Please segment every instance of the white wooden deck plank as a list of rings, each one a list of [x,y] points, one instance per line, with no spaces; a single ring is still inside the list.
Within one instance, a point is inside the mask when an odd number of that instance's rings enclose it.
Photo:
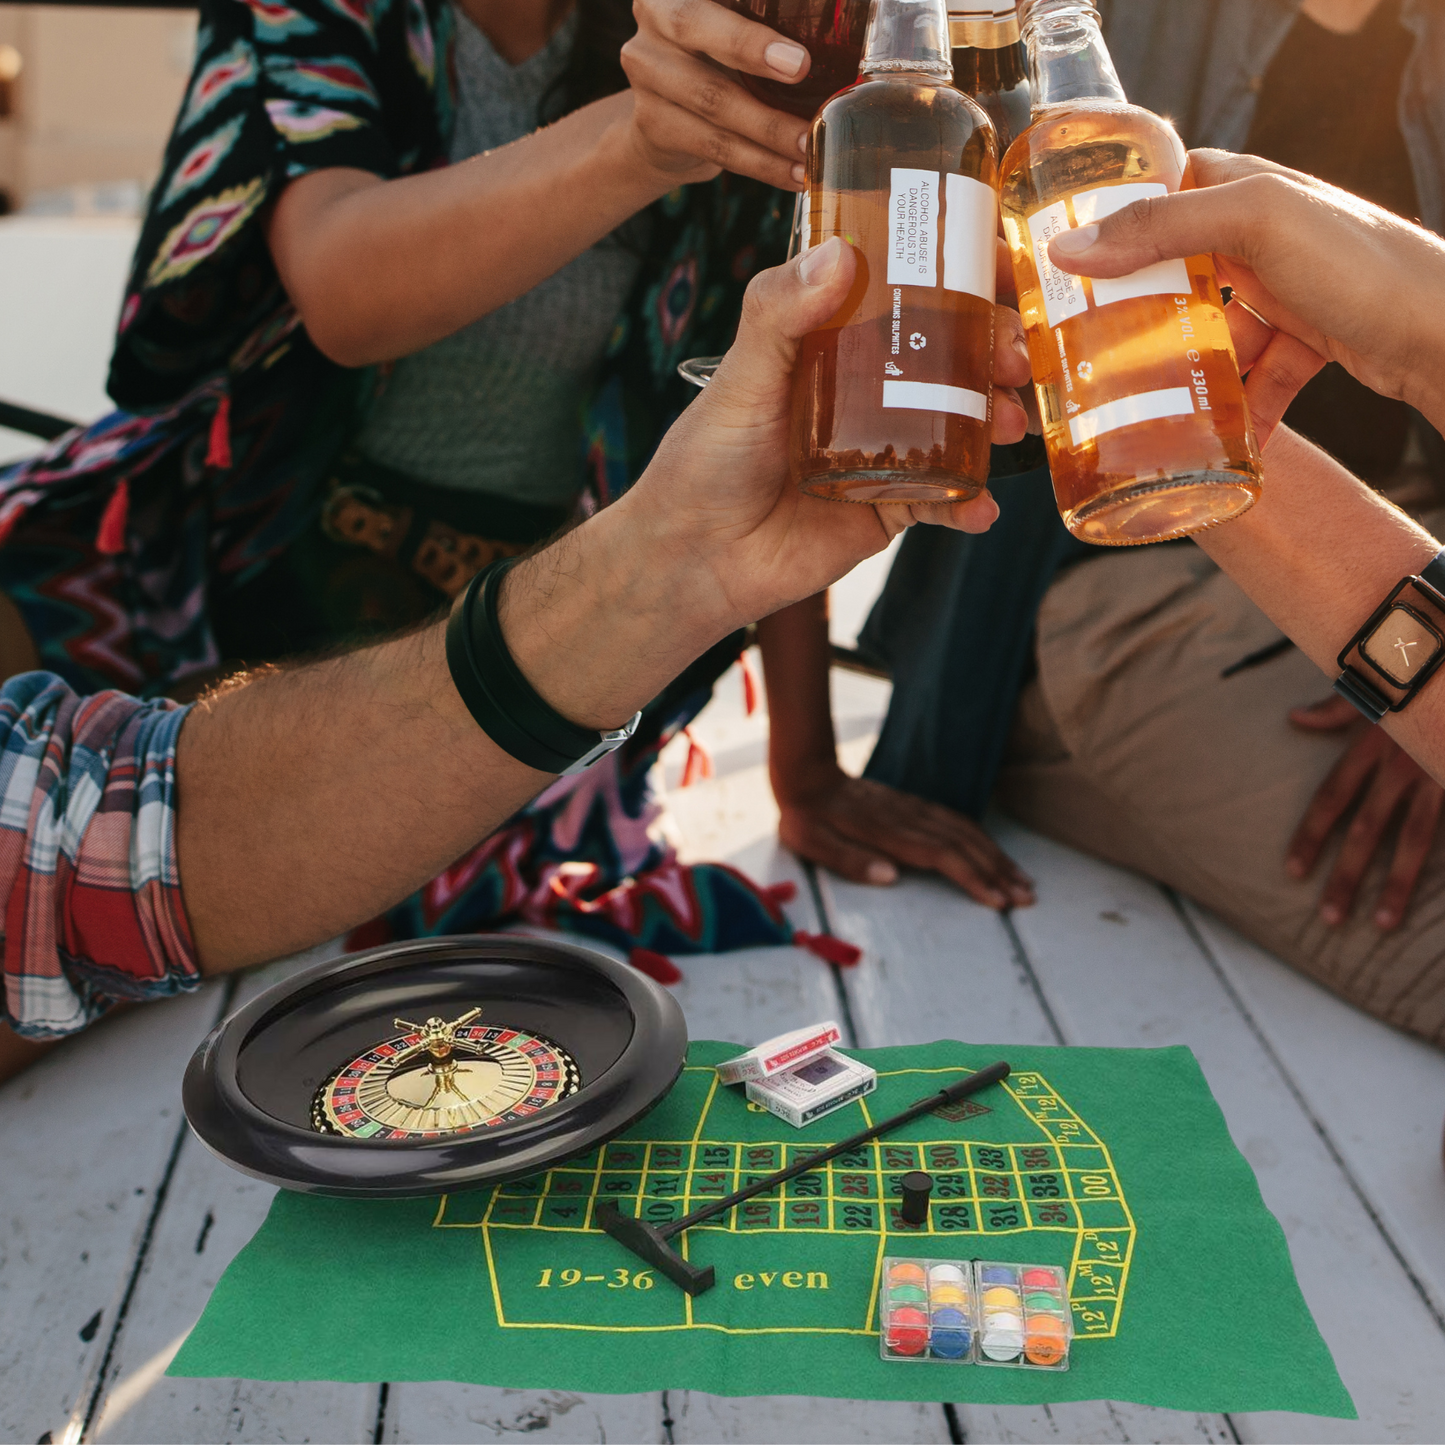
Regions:
[[[164,1371],[200,1313],[225,1268],[261,1225],[276,1190],[224,1165],[187,1134],[126,1317],[113,1337],[104,1395],[87,1440],[148,1443],[232,1441],[360,1441],[372,1438],[378,1415],[377,1385],[167,1378]],[[337,945],[326,945],[297,958],[271,965],[239,980],[234,1007],[297,969],[339,951]],[[180,1070],[170,1081],[179,1104]]]
[[[660,1394],[614,1395],[585,1395],[559,1391],[511,1390],[444,1382],[391,1384],[387,1402],[385,1440],[412,1445],[461,1445],[517,1438],[568,1445],[586,1445],[590,1442],[663,1442],[664,1405]]]
[[[793,1445],[833,1445],[837,1442],[946,1442],[951,1438],[943,1409],[936,1404],[854,1401],[797,1396],[733,1398],[690,1392],[671,1392],[671,1439],[678,1445]]]
[[[1015,924],[1069,1043],[1157,1046],[1182,1042],[1194,1048],[1239,1146],[1254,1168],[1266,1201],[1285,1229],[1301,1286],[1362,1416],[1357,1423],[1286,1414],[1234,1415],[1240,1438],[1265,1441],[1438,1440],[1445,1417],[1445,1335],[1423,1303],[1282,1073],[1160,889],[1142,879],[1083,857],[1012,826],[1003,827],[1000,838],[1041,880],[1039,905],[1015,914]]]
[[[1058,1043],[998,914],[970,900],[944,879],[910,875],[891,887],[868,887],[822,873],[819,884],[829,917],[837,933],[864,949],[863,961],[843,975],[861,1045],[869,1047],[929,1042],[943,1037],[980,1042],[1044,1044]]]
[[[33,1441],[48,1433],[61,1440],[73,1419],[82,1420],[131,1274],[134,1252],[150,1218],[181,1124],[179,1081],[187,1058],[216,1016],[222,995],[211,986],[198,993],[136,1009],[70,1041],[0,1089],[0,1365],[0,1439]]]
[[[1445,1112],[1445,1053],[1366,1015],[1241,937],[1209,913],[1186,900],[1184,905],[1214,958],[1243,1005],[1305,1097],[1313,1119],[1327,1136],[1439,1314],[1445,1315],[1445,1178],[1441,1155],[1441,1127]]]

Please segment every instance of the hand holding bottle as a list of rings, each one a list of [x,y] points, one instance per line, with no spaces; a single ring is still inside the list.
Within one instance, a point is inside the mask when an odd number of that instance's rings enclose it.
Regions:
[[[710,0],[635,0],[638,33],[624,45],[620,56],[635,98],[634,125],[651,164],[666,167],[669,155],[704,157],[718,167],[794,192],[803,188],[808,121],[769,106],[752,96],[728,71],[738,71],[790,84],[807,76],[811,61],[807,48]]]
[[[1210,252],[1217,255],[1221,278],[1268,326],[1232,305],[1228,309],[1242,369],[1252,367],[1246,392],[1262,442],[1297,391],[1327,360],[1338,361],[1366,386],[1415,406],[1438,427],[1445,425],[1445,241],[1362,199],[1313,178],[1261,159],[1212,150],[1194,150],[1190,156],[1194,189],[1132,203],[1098,223],[1055,237],[1049,253],[1061,271],[1111,278],[1163,260]]]
[[[711,642],[749,621],[819,592],[916,520],[977,532],[987,529],[999,513],[989,493],[949,505],[839,505],[803,495],[787,483],[787,443],[791,402],[789,382],[803,338],[835,311],[857,276],[855,249],[834,238],[781,267],[760,273],[749,285],[737,338],[712,382],[671,427],[638,483],[590,523],[615,539],[597,551],[608,567],[621,568],[619,547],[643,564],[649,576],[676,577],[668,592],[673,631],[657,656],[680,658],[669,678]],[[1014,346],[1005,344],[996,351],[996,380],[1006,387],[1022,383],[1028,363]],[[1023,434],[1024,418],[1016,402],[998,409],[995,436],[1013,441]]]

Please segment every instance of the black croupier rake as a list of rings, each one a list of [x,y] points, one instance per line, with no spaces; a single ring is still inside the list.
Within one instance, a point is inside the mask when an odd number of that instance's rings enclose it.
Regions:
[[[923,1115],[1006,1079],[1010,1071],[1009,1063],[1001,1061],[984,1068],[926,1098],[920,1100],[898,1114],[665,1225],[655,1227],[641,1219],[621,1214],[612,1201],[598,1201],[593,1219],[608,1234],[691,1295],[700,1295],[714,1286],[715,1267],[694,1265],[673,1248],[670,1240],[689,1228],[723,1214],[745,1201],[812,1170]]]

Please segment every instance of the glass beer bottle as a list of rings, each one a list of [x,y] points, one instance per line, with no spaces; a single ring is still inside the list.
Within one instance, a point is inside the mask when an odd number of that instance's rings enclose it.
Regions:
[[[1001,152],[1030,124],[1031,102],[1025,49],[1022,42],[1015,2],[967,3],[949,0],[949,23],[955,86],[978,101],[993,122]]]
[[[1078,0],[1022,0],[1020,12],[1030,68],[1034,121],[1009,149],[1001,166],[1000,197],[1057,501],[1068,529],[1086,542],[1122,546],[1182,536],[1243,513],[1260,494],[1260,463],[1211,257],[1159,262],[1120,278],[1089,280],[1061,271],[1047,257],[1048,240],[1063,230],[1098,220],[1140,198],[1163,195],[1191,185],[1183,144],[1167,121],[1127,103],[1103,41],[1095,8]]]
[[[852,501],[943,502],[970,498],[983,489],[989,466],[995,265],[997,143],[991,123],[979,105],[952,87],[945,0],[874,0],[858,82],[826,103],[813,125],[809,149],[805,247],[840,235],[853,247],[858,265],[854,284],[834,317],[802,341],[793,381],[790,468],[794,482],[812,495]]]

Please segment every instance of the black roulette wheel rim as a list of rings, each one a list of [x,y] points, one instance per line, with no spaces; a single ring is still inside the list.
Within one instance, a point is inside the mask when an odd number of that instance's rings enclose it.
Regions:
[[[463,935],[397,944],[316,964],[266,990],[215,1027],[190,1059],[183,1085],[184,1113],[202,1143],[224,1161],[249,1175],[292,1191],[351,1197],[402,1198],[473,1188],[535,1174],[567,1158],[587,1153],[646,1114],[672,1086],[684,1063],[688,1035],[681,1008],[664,988],[628,965],[573,942],[512,935]],[[576,1055],[582,1076],[580,1089],[528,1118],[473,1132],[430,1139],[374,1141],[318,1132],[308,1121],[315,1092],[356,1050],[392,1033],[391,1014],[455,1012],[480,1002],[492,1022],[533,1030]]]

